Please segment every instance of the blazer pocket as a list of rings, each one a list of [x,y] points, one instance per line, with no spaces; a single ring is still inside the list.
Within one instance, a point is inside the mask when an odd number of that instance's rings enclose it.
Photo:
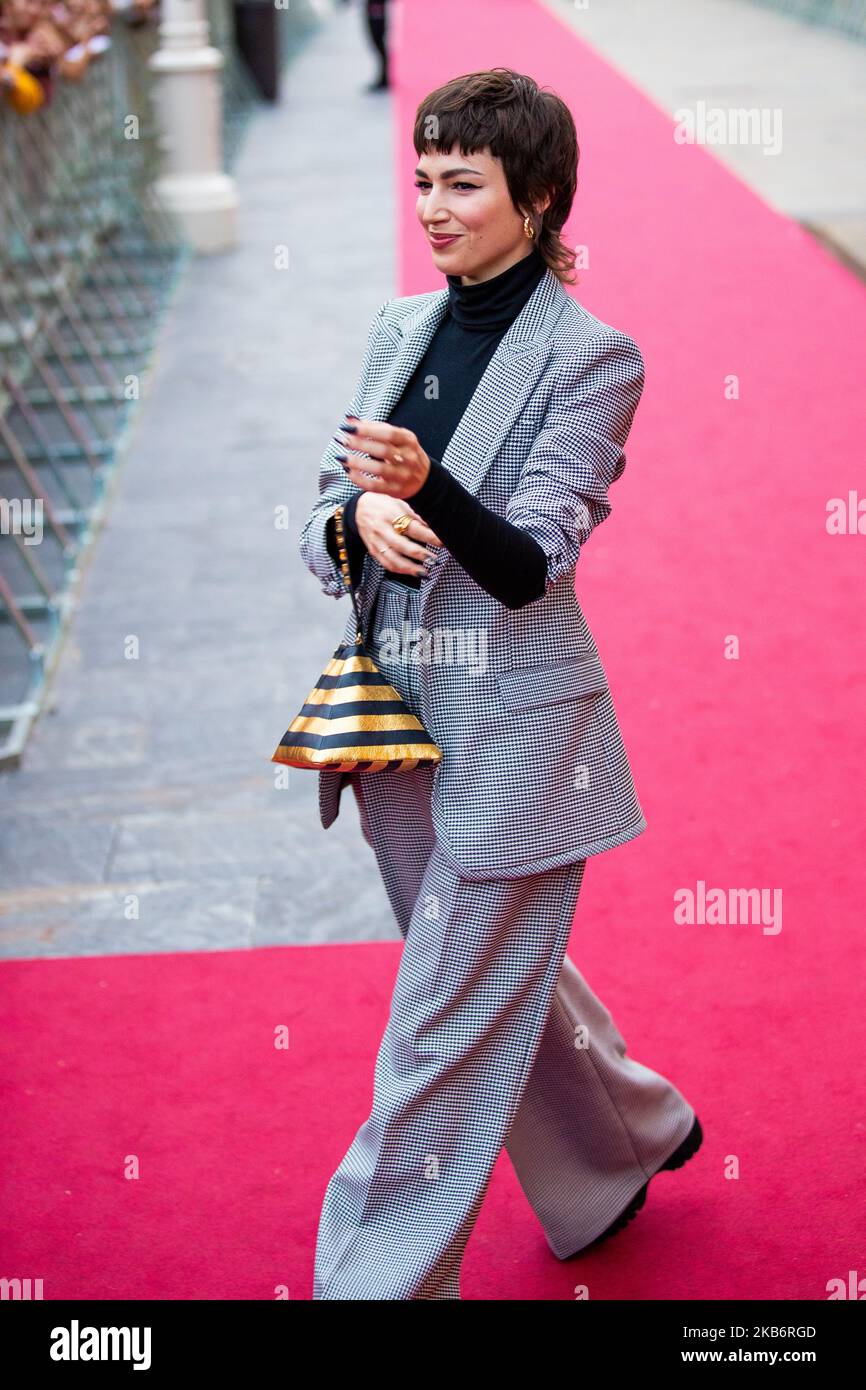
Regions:
[[[513,668],[495,673],[501,700],[507,708],[517,710],[539,707],[575,700],[590,694],[608,691],[607,678],[599,658],[592,657],[576,658],[539,665]]]

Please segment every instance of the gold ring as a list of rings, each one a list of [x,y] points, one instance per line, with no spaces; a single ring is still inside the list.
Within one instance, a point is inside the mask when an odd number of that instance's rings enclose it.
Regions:
[[[405,533],[411,523],[412,518],[407,514],[402,514],[395,519],[391,523],[396,532],[401,534]]]

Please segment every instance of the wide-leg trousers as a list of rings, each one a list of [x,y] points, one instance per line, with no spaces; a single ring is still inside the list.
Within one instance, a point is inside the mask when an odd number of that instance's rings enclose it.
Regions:
[[[388,1019],[375,1063],[372,1108],[324,1192],[316,1245],[313,1299],[459,1299],[462,1257],[503,1145],[554,1254],[565,1259],[600,1234],[687,1136],[695,1111],[671,1082],[631,1057],[612,1017],[566,954],[586,860],[519,879],[476,881],[462,878],[438,850],[430,809],[434,769],[408,773],[351,774],[363,835],[373,850],[404,941]],[[416,714],[420,712],[419,669],[413,662],[382,659],[376,639],[383,629],[417,628],[418,591],[385,579],[378,595],[369,644],[378,666]]]

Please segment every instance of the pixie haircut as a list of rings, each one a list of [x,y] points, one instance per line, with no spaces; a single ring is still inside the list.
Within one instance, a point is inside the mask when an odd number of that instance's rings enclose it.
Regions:
[[[545,262],[561,282],[573,285],[576,256],[561,239],[561,230],[569,214],[576,189],[579,152],[574,121],[566,104],[552,92],[540,89],[533,79],[508,68],[499,67],[456,77],[427,95],[417,109],[412,139],[418,156],[435,152],[448,153],[456,144],[464,156],[486,150],[502,162],[511,199],[517,211],[530,217],[539,250]],[[551,202],[542,215],[534,207],[549,193]]]

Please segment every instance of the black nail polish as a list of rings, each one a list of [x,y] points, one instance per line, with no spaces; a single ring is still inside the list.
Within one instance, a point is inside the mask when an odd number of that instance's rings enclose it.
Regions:
[[[338,460],[342,462],[346,462],[348,457],[345,453],[338,453],[336,456]]]
[[[357,426],[343,423],[340,427],[344,432],[353,433],[357,433]]]

